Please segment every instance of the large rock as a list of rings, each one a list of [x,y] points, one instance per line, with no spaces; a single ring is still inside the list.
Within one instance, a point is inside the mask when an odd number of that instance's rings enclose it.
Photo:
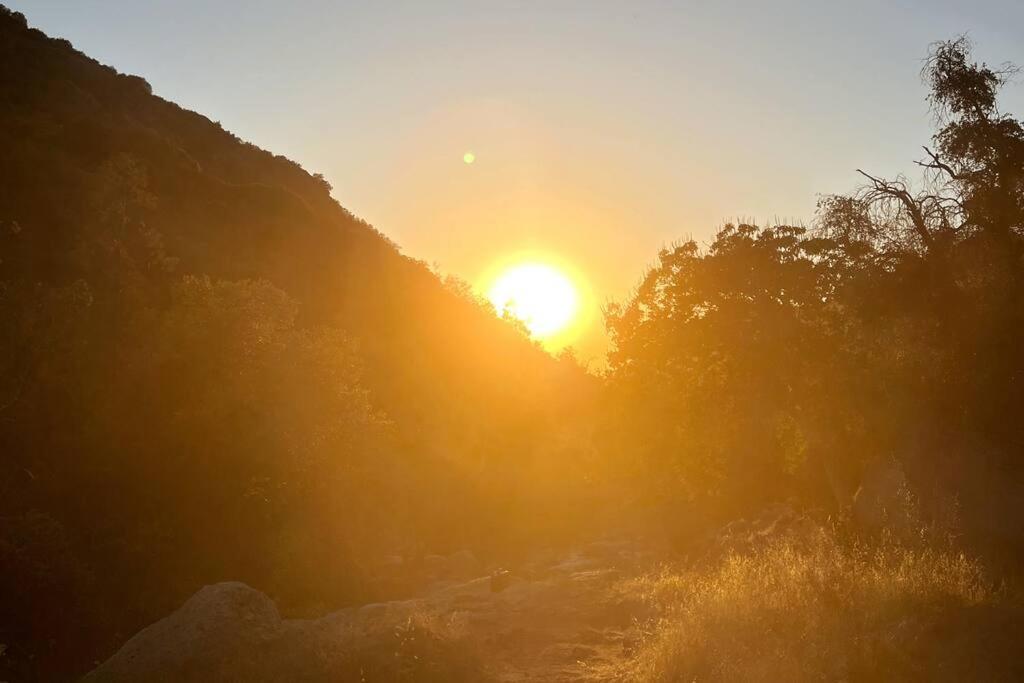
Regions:
[[[275,605],[267,596],[242,583],[228,582],[204,587],[175,612],[141,631],[128,641],[120,650],[85,679],[90,682],[142,681],[229,681],[247,670],[253,655],[282,634],[283,625]]]
[[[242,583],[230,582],[204,587],[171,615],[139,632],[109,659],[83,679],[88,683],[167,682],[212,683],[300,681],[322,683],[342,681],[480,681],[487,680],[475,655],[440,623],[415,618],[419,605],[414,601],[340,610],[315,620],[281,619],[274,603],[265,595]]]

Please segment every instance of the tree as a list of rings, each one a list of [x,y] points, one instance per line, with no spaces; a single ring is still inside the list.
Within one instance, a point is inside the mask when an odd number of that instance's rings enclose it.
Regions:
[[[947,248],[950,243],[982,235],[1004,241],[1010,235],[1024,231],[1024,125],[998,108],[998,93],[1016,69],[1008,64],[996,69],[971,61],[971,43],[964,37],[934,44],[921,75],[930,88],[929,102],[939,127],[933,137],[934,149],[924,146],[925,158],[916,162],[925,171],[920,190],[914,190],[907,178],[886,179],[858,170],[869,182],[853,196],[862,218],[853,225],[843,213],[852,206],[828,203],[822,224],[831,237],[851,236],[850,228],[857,227],[857,236],[869,238],[876,246],[888,252],[924,252]]]

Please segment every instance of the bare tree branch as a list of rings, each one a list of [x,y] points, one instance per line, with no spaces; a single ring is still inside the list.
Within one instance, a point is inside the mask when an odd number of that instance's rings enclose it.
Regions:
[[[932,160],[928,162],[914,161],[916,165],[926,168],[944,171],[952,180],[966,180],[966,178],[952,169],[949,165],[941,161],[941,159],[926,146],[922,146],[924,150]]]
[[[931,247],[933,240],[927,225],[920,205],[910,194],[902,183],[894,183],[871,175],[858,168],[857,172],[869,180],[872,184],[874,193],[880,196],[897,200],[902,204],[910,216],[913,228],[927,248]]]

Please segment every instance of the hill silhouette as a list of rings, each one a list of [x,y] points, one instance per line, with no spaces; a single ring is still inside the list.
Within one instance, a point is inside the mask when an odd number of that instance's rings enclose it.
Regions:
[[[30,27],[23,16],[0,7],[0,305],[6,323],[0,348],[0,438],[5,454],[0,470],[0,566],[3,582],[5,665],[15,672],[44,660],[46,675],[79,671],[205,584],[224,578],[244,579],[301,612],[373,595],[369,566],[398,549],[513,551],[517,539],[553,529],[540,494],[523,484],[560,444],[552,436],[570,423],[574,404],[592,382],[573,362],[555,360],[456,280],[440,277],[336,202],[325,179],[240,139],[205,117],[155,96],[145,79],[121,73]]]

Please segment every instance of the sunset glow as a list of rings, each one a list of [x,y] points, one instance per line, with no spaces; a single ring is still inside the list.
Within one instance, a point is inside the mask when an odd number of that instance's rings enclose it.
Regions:
[[[0,0],[0,567],[0,681],[347,681],[542,682],[1024,681],[1024,353],[1024,112],[1023,0],[794,2],[336,2]]]
[[[508,314],[522,321],[534,337],[543,340],[551,338],[568,328],[573,321],[579,309],[579,296],[576,288],[567,276],[554,267],[541,263],[523,263],[508,268],[498,277],[490,288],[488,298],[500,315]]]

